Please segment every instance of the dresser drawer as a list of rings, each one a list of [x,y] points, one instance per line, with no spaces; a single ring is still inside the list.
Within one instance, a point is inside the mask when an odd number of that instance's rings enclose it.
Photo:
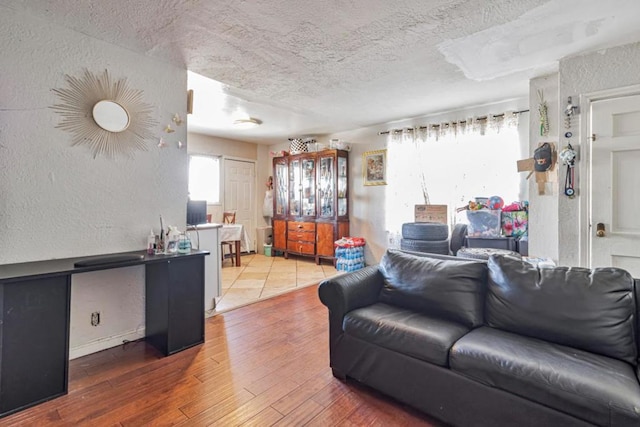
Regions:
[[[315,233],[313,232],[309,232],[293,230],[290,230],[288,234],[288,240],[290,241],[294,241],[311,242],[311,243],[315,242]]]
[[[290,234],[293,231],[302,231],[315,232],[316,226],[316,224],[312,222],[297,222],[289,221],[288,224],[288,229]]]
[[[313,243],[299,242],[289,240],[287,243],[287,247],[288,251],[303,254],[311,255],[315,255],[315,248]]]

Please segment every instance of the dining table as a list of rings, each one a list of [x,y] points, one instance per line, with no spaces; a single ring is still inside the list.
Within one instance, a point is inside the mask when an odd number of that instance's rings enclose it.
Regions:
[[[223,224],[220,230],[220,242],[234,242],[235,246],[235,266],[241,266],[241,252],[249,252],[251,243],[249,236],[243,224]]]

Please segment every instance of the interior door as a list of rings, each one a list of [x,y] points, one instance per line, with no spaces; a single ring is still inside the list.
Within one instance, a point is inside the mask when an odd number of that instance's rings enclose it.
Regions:
[[[236,211],[236,224],[243,224],[249,236],[251,244],[249,248],[242,248],[249,251],[255,250],[255,215],[255,162],[226,159],[224,161],[224,211]]]
[[[625,97],[592,102],[591,108],[591,134],[596,136],[591,143],[591,175],[590,242],[591,266],[614,266],[626,269],[636,278],[640,278],[640,216],[637,211],[640,207],[640,146],[640,96]]]

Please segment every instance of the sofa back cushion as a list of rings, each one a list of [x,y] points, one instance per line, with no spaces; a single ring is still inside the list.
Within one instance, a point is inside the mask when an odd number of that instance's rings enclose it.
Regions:
[[[637,361],[636,330],[636,307],[634,293],[634,281],[627,271],[616,268],[601,268],[591,269],[570,267],[538,268],[522,261],[500,256],[492,256],[488,262],[489,274],[485,313],[486,321],[489,326],[624,360],[635,366]]]
[[[480,261],[448,260],[410,254],[394,250],[388,250],[382,258],[379,267],[385,282],[380,294],[379,301],[429,314],[460,323],[470,327],[475,327],[483,324],[484,296],[486,289],[487,267],[485,262]]]

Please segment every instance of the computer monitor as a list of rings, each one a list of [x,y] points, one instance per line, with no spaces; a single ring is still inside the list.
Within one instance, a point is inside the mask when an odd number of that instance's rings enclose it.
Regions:
[[[186,221],[187,225],[194,225],[203,224],[207,222],[207,204],[206,200],[189,200],[187,204],[187,216]]]

